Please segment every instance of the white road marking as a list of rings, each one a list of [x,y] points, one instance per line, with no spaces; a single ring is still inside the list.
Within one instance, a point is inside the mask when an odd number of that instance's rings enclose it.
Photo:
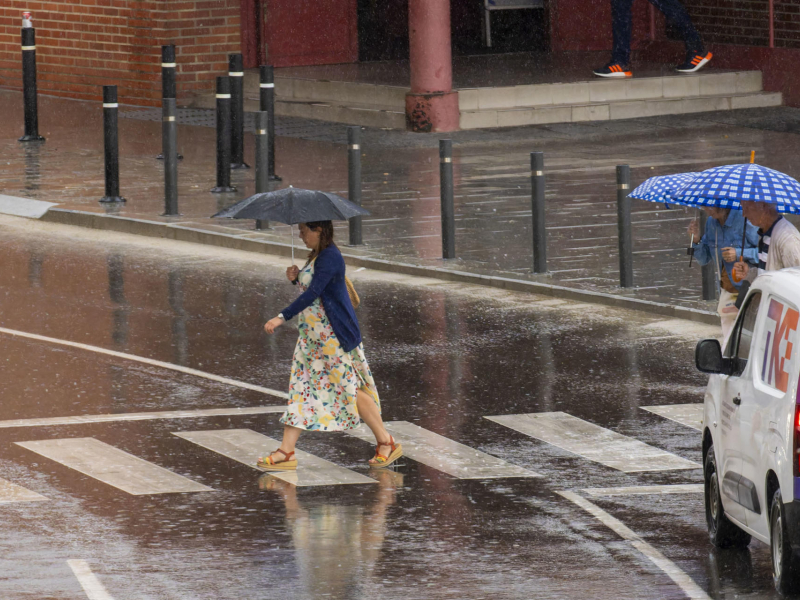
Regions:
[[[256,463],[259,457],[267,456],[278,448],[282,442],[249,429],[229,429],[223,430],[176,432],[172,434],[257,470]],[[378,482],[373,479],[298,449],[295,450],[298,463],[297,472],[269,472],[270,475],[299,487],[321,486],[351,484],[373,484]]]
[[[589,488],[582,490],[586,493],[594,497],[613,496],[646,495],[682,494],[689,493],[704,493],[704,488],[703,484],[676,484],[674,485],[636,486],[626,487],[598,488]]]
[[[0,327],[0,333],[64,346],[71,347],[128,360],[175,371],[233,386],[283,398],[288,399],[287,393],[258,386],[244,382],[165,362],[111,350],[95,346],[9,329]]]
[[[689,404],[668,405],[656,406],[643,406],[639,408],[651,412],[667,419],[675,421],[693,429],[700,431],[703,429],[703,423],[704,403],[691,403]]]
[[[646,542],[621,522],[599,507],[573,492],[559,490],[558,494],[574,503],[588,512],[633,546],[675,582],[688,597],[694,600],[710,600],[709,596],[681,569],[652,546]]]
[[[73,560],[67,560],[67,563],[75,575],[89,600],[113,600],[113,598],[91,570],[87,562],[83,560]]]
[[[24,419],[0,421],[0,428],[32,427],[114,422],[149,420],[166,419],[199,418],[221,416],[242,416],[285,412],[286,406],[261,406],[253,407],[185,410],[127,413],[110,413],[106,414]]]
[[[210,488],[93,438],[68,438],[62,439],[21,442],[14,442],[18,445],[93,478],[133,495],[214,491]]]
[[[523,478],[541,477],[540,474],[530,471],[469,447],[405,421],[385,422],[385,427],[396,440],[402,445],[404,456],[460,479],[470,479]],[[365,426],[345,432],[362,440],[376,443],[372,434]]]
[[[44,501],[49,499],[42,495],[12,483],[4,479],[0,479],[0,504],[7,503],[21,502]]]
[[[509,428],[604,465],[625,472],[656,471],[700,468],[699,464],[588,422],[563,412],[550,412],[484,417]]]

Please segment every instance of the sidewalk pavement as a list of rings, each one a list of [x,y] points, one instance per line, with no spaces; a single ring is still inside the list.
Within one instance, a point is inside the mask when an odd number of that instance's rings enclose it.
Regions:
[[[631,164],[633,186],[652,175],[699,170],[726,163],[745,162],[755,149],[757,162],[799,177],[800,167],[794,158],[800,122],[800,110],[779,108],[582,124],[569,124],[432,135],[366,129],[362,136],[363,204],[373,215],[364,219],[364,247],[347,248],[347,226],[337,227],[338,242],[353,264],[598,301],[713,322],[714,302],[702,302],[700,268],[688,266],[686,228],[697,210],[633,201],[634,289],[618,288],[615,165]],[[210,220],[209,215],[254,193],[254,170],[232,171],[237,193],[219,195],[208,192],[215,183],[215,136],[213,111],[183,109],[179,117],[179,195],[180,217],[163,218],[163,164],[155,159],[161,144],[160,109],[121,108],[119,121],[121,194],[129,200],[123,205],[104,206],[97,202],[104,194],[102,107],[97,104],[46,97],[39,97],[40,133],[48,139],[43,145],[18,143],[23,121],[21,93],[0,90],[0,145],[3,163],[0,173],[0,194],[57,203],[44,219],[238,247],[288,253],[289,227],[279,224],[269,231],[255,232],[251,221]],[[316,188],[347,195],[346,125],[278,117],[276,129],[276,171],[283,179],[277,186]],[[532,247],[529,163],[531,150],[545,152],[548,275],[531,275]],[[452,137],[454,149],[457,260],[441,260],[438,139]],[[245,161],[254,165],[253,137],[246,134]]]

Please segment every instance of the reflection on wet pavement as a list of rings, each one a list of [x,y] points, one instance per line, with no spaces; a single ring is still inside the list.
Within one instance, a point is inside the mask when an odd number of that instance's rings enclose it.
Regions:
[[[462,478],[409,455],[400,471],[371,472],[365,464],[373,449],[354,436],[310,432],[301,438],[302,451],[365,479],[369,484],[299,487],[260,472],[214,449],[188,441],[198,431],[228,436],[244,429],[278,441],[281,430],[277,413],[243,414],[230,410],[276,404],[273,396],[182,372],[34,339],[0,335],[0,375],[4,384],[0,420],[183,410],[179,418],[58,423],[2,429],[0,478],[49,500],[0,504],[1,596],[70,599],[84,597],[68,561],[83,560],[113,598],[432,598],[684,598],[680,588],[636,548],[559,495],[557,491],[701,483],[699,469],[624,473],[487,420],[484,416],[561,412],[684,459],[700,462],[700,439],[695,430],[640,408],[701,402],[705,378],[693,370],[694,340],[715,332],[715,328],[660,320],[645,314],[552,301],[545,298],[367,271],[351,274],[363,300],[358,315],[387,420],[412,424],[457,453],[463,447],[542,477]],[[285,259],[0,218],[0,326],[139,356],[271,389],[285,390],[297,331],[289,326],[267,337],[261,326],[297,294],[284,278]],[[747,594],[771,599],[767,548],[754,541],[745,559],[752,577],[733,571],[730,555],[710,549],[700,494],[601,496],[591,501],[622,522],[711,595]],[[16,445],[88,438],[214,491],[135,496]],[[232,414],[190,412],[223,408]]]
[[[363,203],[373,214],[363,222],[365,247],[350,252],[478,273],[538,281],[709,310],[716,305],[701,300],[700,268],[689,268],[686,253],[686,229],[698,211],[637,201],[633,202],[634,290],[620,290],[617,251],[615,166],[630,163],[634,185],[651,176],[683,171],[697,171],[724,163],[744,162],[755,149],[759,162],[794,176],[800,176],[793,158],[796,134],[748,127],[747,110],[739,117],[717,113],[604,123],[559,125],[465,134],[463,143],[455,135],[454,153],[457,257],[454,261],[441,261],[440,205],[437,140],[400,132],[364,131]],[[40,110],[48,142],[42,146],[19,145],[14,134],[22,120],[19,94],[0,91],[0,111],[10,116],[0,123],[0,145],[7,164],[0,178],[0,193],[57,202],[68,208],[103,212],[97,201],[103,194],[102,117],[99,105],[43,97]],[[215,133],[212,127],[180,125],[178,150],[186,156],[179,169],[180,218],[163,218],[163,165],[153,158],[160,150],[160,123],[122,117],[120,121],[121,185],[130,202],[110,208],[116,214],[287,243],[292,232],[282,224],[262,233],[253,231],[253,222],[216,222],[207,217],[254,192],[253,171],[233,171],[237,194],[211,194],[215,169]],[[276,138],[276,168],[284,179],[280,185],[321,189],[347,194],[347,162],[343,127],[339,142],[285,137]],[[533,276],[529,152],[545,151],[547,194],[548,275]],[[118,335],[124,335],[127,311],[123,292],[117,302]],[[246,161],[253,161],[253,136],[246,135]],[[179,332],[184,323],[177,312],[172,326]],[[174,285],[180,289],[180,275],[176,272]]]

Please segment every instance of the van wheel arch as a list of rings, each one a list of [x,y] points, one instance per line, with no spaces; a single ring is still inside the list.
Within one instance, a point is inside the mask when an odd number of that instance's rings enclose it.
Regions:
[[[773,470],[769,470],[766,475],[765,482],[765,492],[766,490],[765,498],[767,506],[767,514],[771,512],[772,505],[776,491],[780,490],[780,484],[777,475]]]
[[[713,442],[712,436],[710,430],[707,428],[705,428],[703,433],[702,452],[702,456],[703,464],[705,464],[708,449],[712,446]]]

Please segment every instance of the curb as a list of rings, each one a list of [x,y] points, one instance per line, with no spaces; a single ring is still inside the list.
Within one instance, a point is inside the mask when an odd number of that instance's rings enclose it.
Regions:
[[[604,293],[578,289],[543,283],[476,274],[439,267],[428,267],[384,259],[351,255],[345,249],[342,253],[347,265],[414,276],[439,279],[445,281],[480,285],[513,291],[532,293],[569,300],[586,302],[638,311],[713,325],[719,325],[719,317],[712,312]],[[291,257],[291,246],[277,242],[247,239],[239,236],[202,230],[175,224],[73,210],[52,208],[39,219],[46,222],[194,243],[259,253]]]

